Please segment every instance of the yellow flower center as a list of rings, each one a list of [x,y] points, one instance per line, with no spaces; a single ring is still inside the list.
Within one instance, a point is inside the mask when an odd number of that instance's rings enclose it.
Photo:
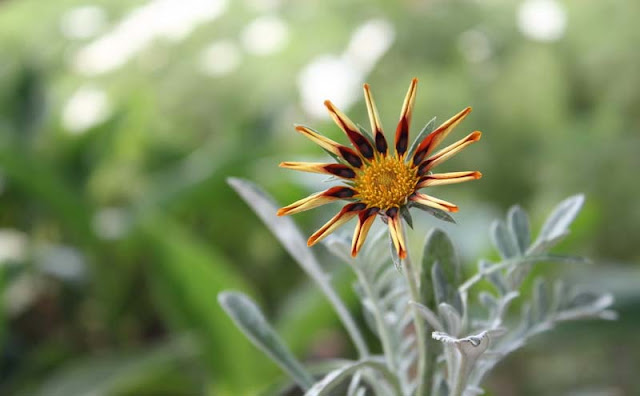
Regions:
[[[419,179],[416,168],[393,156],[387,156],[374,160],[369,164],[356,176],[355,182],[355,188],[358,192],[360,201],[370,207],[377,207],[383,210],[393,207],[399,207],[405,204],[409,196],[414,192]]]

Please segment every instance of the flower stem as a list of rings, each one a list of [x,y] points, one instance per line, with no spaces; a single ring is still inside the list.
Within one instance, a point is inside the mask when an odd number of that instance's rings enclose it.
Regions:
[[[423,319],[419,312],[418,308],[415,304],[411,304],[414,324],[418,347],[418,358],[417,381],[416,396],[422,396],[427,395],[428,390],[425,390],[425,384],[424,380],[427,369],[427,356],[426,331]],[[409,256],[407,253],[407,257],[404,259],[405,273],[409,287],[412,300],[419,302],[422,300],[419,290],[417,279],[417,273],[413,266]]]
[[[462,396],[463,393],[466,387],[467,371],[468,371],[467,364],[468,366],[467,357],[462,353],[460,353],[460,359],[456,374],[455,379],[454,385],[450,396]]]
[[[383,353],[385,357],[387,366],[391,371],[395,372],[397,368],[396,364],[397,360],[392,346],[391,337],[389,333],[389,329],[384,319],[384,315],[378,303],[378,299],[377,299],[369,281],[366,275],[356,263],[353,267],[356,274],[364,291],[372,303],[373,307],[373,312],[376,323],[376,325],[382,345]]]

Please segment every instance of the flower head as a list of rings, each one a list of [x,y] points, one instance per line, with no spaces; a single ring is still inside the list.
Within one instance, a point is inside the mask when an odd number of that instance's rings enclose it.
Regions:
[[[432,174],[431,170],[480,138],[481,134],[478,130],[433,154],[434,150],[440,143],[470,112],[472,108],[466,108],[445,122],[409,149],[409,130],[417,86],[417,79],[413,78],[405,99],[395,134],[394,150],[391,154],[382,129],[375,104],[368,85],[363,86],[373,137],[358,127],[329,101],[325,101],[325,105],[336,124],[345,132],[353,148],[342,145],[321,135],[308,127],[296,126],[296,130],[329,152],[338,162],[331,163],[283,162],[280,167],[309,172],[327,174],[340,179],[343,184],[314,194],[280,209],[278,215],[288,215],[311,209],[336,200],[350,201],[330,220],[309,238],[307,245],[311,246],[357,215],[358,221],[352,241],[352,255],[356,257],[377,214],[388,224],[391,238],[400,258],[406,258],[406,246],[402,230],[401,210],[413,205],[424,206],[455,213],[459,208],[453,204],[420,192],[423,188],[478,179],[482,176],[480,172],[472,171],[441,173]]]

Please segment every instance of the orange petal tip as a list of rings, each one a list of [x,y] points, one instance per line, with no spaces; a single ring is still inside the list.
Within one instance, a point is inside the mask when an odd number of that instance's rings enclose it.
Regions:
[[[476,141],[480,140],[481,136],[482,136],[482,132],[478,131],[474,131],[469,138],[470,141]]]

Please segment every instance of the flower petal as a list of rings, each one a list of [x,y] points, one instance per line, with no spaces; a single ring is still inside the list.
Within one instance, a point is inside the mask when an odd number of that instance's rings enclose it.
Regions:
[[[397,152],[398,157],[402,158],[406,152],[408,147],[409,130],[416,93],[418,79],[414,78],[412,80],[404,101],[399,122],[397,126],[395,140],[396,154]]]
[[[295,202],[278,210],[277,215],[280,216],[294,214],[321,206],[330,202],[341,199],[347,199],[353,197],[356,193],[356,191],[348,187],[343,187],[340,186],[336,187],[332,187],[325,191],[316,193]]]
[[[376,214],[379,212],[379,208],[375,207],[361,211],[359,214],[359,220],[357,225],[354,231],[352,242],[352,249],[351,253],[352,257],[356,257],[364,242],[371,226],[376,218]]]
[[[424,140],[417,146],[413,159],[413,164],[416,166],[422,162],[425,157],[429,155],[450,132],[471,112],[471,108],[469,106],[449,119],[424,138]]]
[[[402,227],[401,218],[399,214],[399,208],[394,207],[387,210],[386,213],[388,217],[388,223],[390,235],[394,246],[398,254],[398,258],[405,259],[407,256],[406,244],[405,242]]]
[[[351,219],[351,218],[367,207],[364,203],[357,202],[348,204],[343,207],[340,212],[336,215],[318,230],[309,238],[307,242],[308,246],[312,246],[334,231],[338,227]]]
[[[378,152],[382,154],[386,154],[388,150],[388,145],[385,137],[383,131],[379,118],[376,106],[374,101],[368,84],[364,84],[364,94],[366,102],[371,128],[374,134],[374,139],[376,148]]]
[[[462,172],[451,172],[447,173],[433,174],[422,177],[420,181],[417,186],[417,189],[434,186],[459,183],[472,180],[480,179],[483,175],[477,171],[464,171]]]
[[[363,163],[359,156],[355,151],[328,138],[320,134],[305,126],[298,125],[294,128],[302,134],[326,150],[342,158],[351,165],[356,168],[360,168]]]
[[[356,175],[355,171],[350,167],[342,164],[301,162],[283,162],[278,166],[285,168],[313,173],[329,174],[346,179],[353,179]]]
[[[338,109],[327,99],[324,103],[334,121],[347,135],[353,145],[361,154],[364,158],[371,159],[374,157],[374,151],[372,146],[368,139],[360,133],[356,125],[343,113]]]
[[[445,211],[450,212],[458,212],[458,207],[454,204],[422,193],[416,192],[408,199],[411,201]]]
[[[481,132],[475,131],[464,138],[444,148],[420,164],[419,167],[418,174],[423,175],[432,168],[447,160],[471,144],[481,139]]]

